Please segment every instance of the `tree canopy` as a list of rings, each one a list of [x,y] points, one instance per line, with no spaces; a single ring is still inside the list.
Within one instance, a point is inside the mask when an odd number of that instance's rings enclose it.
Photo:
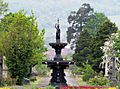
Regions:
[[[113,23],[109,20],[105,21],[100,27],[100,30],[98,31],[96,36],[95,37],[94,39],[93,37],[93,42],[91,47],[93,51],[92,52],[93,58],[91,59],[94,59],[94,70],[100,69],[99,66],[102,61],[102,57],[104,54],[101,47],[105,45],[104,44],[108,39],[111,35],[112,33],[116,33],[118,29],[114,23]]]
[[[68,23],[71,25],[68,27],[67,36],[67,40],[71,45],[71,49],[73,49],[75,45],[75,43],[77,39],[77,37],[78,37],[80,33],[83,29],[82,30],[84,23],[85,25],[89,18],[95,17],[93,15],[93,8],[91,8],[90,4],[84,3],[76,13],[76,11],[72,11],[70,15],[68,17]]]
[[[101,24],[102,24],[107,20],[109,19],[102,13],[94,13],[93,16],[94,14],[94,18],[90,18],[83,27],[83,29],[89,30],[88,31],[91,36],[95,36],[100,29]]]
[[[0,0],[0,15],[4,13],[8,10],[8,5],[5,1],[4,3],[4,0]]]
[[[90,47],[91,41],[91,37],[87,30],[85,30],[81,32],[79,37],[76,43],[76,47],[75,52],[73,55],[73,59],[76,63],[77,66],[79,66],[83,67],[84,63],[88,63],[92,61],[91,59],[90,61],[90,57],[89,59],[91,52],[91,48]]]
[[[38,26],[36,20],[36,19],[33,14],[31,16],[27,16],[25,12],[23,11],[19,11],[15,13],[10,13],[4,16],[5,17],[1,19],[0,26],[1,27],[0,29],[2,37],[1,42],[2,44],[1,49],[3,54],[6,58],[5,62],[6,62],[7,67],[11,77],[14,78],[18,78],[17,84],[22,84],[24,76],[25,77],[27,77],[30,71],[30,68],[34,66],[40,61],[43,59],[44,55],[45,48],[44,47],[44,34],[45,30],[44,29],[40,31],[38,30]]]
[[[113,44],[114,48],[116,54],[116,58],[117,56],[120,60],[120,30],[119,32],[118,30],[117,35],[114,41],[114,46]]]
[[[81,32],[78,39],[76,43],[76,47],[75,52],[73,56],[73,60],[75,60],[77,65],[81,67],[83,67],[83,64],[87,63],[92,66],[93,69],[97,72],[98,72],[102,69],[99,66],[102,61],[102,57],[104,54],[101,47],[103,46],[105,41],[109,38],[109,35],[110,37],[112,33],[116,33],[116,32],[118,29],[114,23],[113,23],[109,20],[108,20],[103,23],[101,23],[100,29],[98,31],[95,36],[91,36],[88,32],[88,30],[90,29],[86,28],[88,29],[87,31],[86,29]]]

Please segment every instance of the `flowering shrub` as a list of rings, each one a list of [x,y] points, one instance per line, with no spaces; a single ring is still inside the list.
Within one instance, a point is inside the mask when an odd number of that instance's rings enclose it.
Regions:
[[[1,89],[11,89],[8,87],[3,87],[5,88],[0,88]]]
[[[60,88],[61,89],[117,89],[115,87],[111,87],[99,86],[65,86]]]

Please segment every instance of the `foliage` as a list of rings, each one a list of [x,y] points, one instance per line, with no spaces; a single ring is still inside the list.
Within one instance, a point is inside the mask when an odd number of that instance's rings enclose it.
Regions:
[[[91,55],[88,54],[91,54],[91,50],[90,46],[91,42],[91,37],[87,30],[85,30],[81,32],[79,37],[76,43],[76,47],[75,52],[73,55],[73,59],[76,63],[77,66],[83,67],[83,64],[87,62],[88,64],[92,64],[91,63],[92,60],[89,60]]]
[[[47,76],[49,71],[50,71],[48,67],[47,69],[47,66],[42,64],[40,65],[41,64],[35,66],[35,67],[38,74],[38,75],[43,76]]]
[[[48,85],[50,86],[45,87],[45,89],[57,89],[55,87]]]
[[[120,80],[120,31],[118,29],[118,31],[115,38],[114,37],[114,41],[113,45],[114,53],[116,55],[114,55],[116,58],[116,65],[118,72],[118,76],[117,74],[118,80],[119,82]]]
[[[4,3],[4,0],[0,0],[0,20],[2,16],[8,9],[8,5],[5,1]],[[2,82],[1,81],[2,81],[1,78],[2,74],[0,73],[0,86],[2,86]],[[0,59],[3,59],[3,56],[1,52],[0,53]],[[0,45],[1,47],[1,43]]]
[[[92,68],[92,66],[86,63],[85,65],[84,63],[84,70],[83,73],[84,71],[83,76],[82,79],[83,77],[83,81],[88,81],[89,79],[94,77],[95,76],[95,72]]]
[[[113,23],[109,20],[107,18],[104,14],[100,13],[96,13],[94,14],[95,18],[90,18],[86,24],[84,26],[84,30],[82,30],[82,31],[78,37],[78,39],[76,41],[76,46],[75,53],[73,55],[73,60],[76,62],[77,66],[83,67],[83,63],[87,63],[86,62],[91,65],[93,69],[97,72],[99,72],[104,69],[99,67],[99,66],[102,61],[102,57],[104,54],[102,50],[102,46],[104,45],[104,42],[108,40],[108,38],[112,35],[110,34],[116,33],[116,32],[118,29],[114,23]],[[94,23],[98,23],[96,24],[92,24],[92,22]],[[93,28],[93,32],[92,30]]]
[[[94,78],[90,78],[88,83],[91,85],[98,86],[110,86],[110,81],[105,77],[101,76],[97,75],[99,76],[94,76]]]
[[[120,31],[117,32],[117,37],[115,39],[114,48],[116,52],[116,57],[120,58]]]
[[[120,81],[118,81],[116,87],[118,89],[120,89]]]
[[[80,67],[74,66],[72,70],[72,74],[74,74],[81,75],[83,80],[84,81],[88,81],[89,79],[94,77],[96,73],[95,72],[92,68],[92,66],[87,63],[84,63],[83,66],[84,67]]]
[[[98,43],[102,43],[99,45],[103,46],[105,41],[107,40],[108,37],[109,39],[109,35],[110,37],[112,33],[116,33],[118,29],[115,24],[116,23],[113,23],[109,20],[106,21],[101,25],[100,29],[97,34],[96,37],[97,40],[101,42]],[[102,40],[101,41],[101,39],[102,39]]]
[[[7,78],[3,79],[2,78],[1,85],[2,86],[11,86],[16,85],[17,79]]]
[[[35,81],[37,80],[35,76],[31,77],[30,76],[30,81],[34,82]]]
[[[102,24],[107,20],[109,19],[102,13],[94,13],[93,16],[94,14],[94,18],[90,18],[83,27],[83,29],[89,30],[88,31],[88,32],[93,38],[95,36],[100,29],[101,24]]]
[[[31,68],[37,64],[38,62],[42,60],[44,56],[43,52],[45,51],[44,44],[44,38],[43,40],[44,34],[44,30],[39,31],[38,28],[38,26],[36,22],[36,19],[33,14],[30,16],[26,16],[26,13],[24,11],[20,11],[16,13],[10,13],[6,15],[5,15],[3,19],[1,19],[0,26],[1,27],[0,29],[2,37],[1,41],[2,43],[1,49],[3,54],[4,56],[5,54],[6,59],[5,61],[8,68],[9,73],[12,78],[18,78],[17,84],[22,84],[23,80],[24,77],[28,77],[28,75],[30,72]]]
[[[96,13],[94,14],[95,18],[90,18],[86,23],[84,26],[84,29],[80,34],[77,41],[76,42],[76,46],[75,53],[73,55],[73,60],[76,62],[77,66],[83,67],[83,63],[87,63],[86,62],[92,66],[94,70],[100,69],[99,67],[99,63],[100,63],[102,59],[101,58],[103,54],[101,48],[100,49],[101,45],[101,44],[96,37],[98,37],[101,35],[99,34],[104,34],[104,33],[100,33],[101,28],[102,30],[102,25],[106,23],[102,22],[107,20],[107,18],[104,14],[100,13]],[[100,41],[106,39],[105,37],[104,39],[100,39]],[[104,44],[104,43],[105,42],[101,43]],[[107,23],[109,20],[106,22]],[[94,24],[95,23],[97,24]]]
[[[104,54],[101,47],[105,45],[104,44],[108,39],[111,35],[111,34],[116,33],[118,29],[114,23],[113,23],[109,20],[105,21],[101,26],[100,29],[97,33],[96,35],[92,40],[92,46],[91,44],[92,52],[92,56],[93,58],[89,60],[93,60],[94,58],[94,62],[93,66],[94,70],[96,70],[98,73],[101,69],[100,70],[99,66],[102,61],[102,57]]]
[[[77,75],[82,74],[83,70],[83,68],[81,67],[79,67],[75,65],[72,67],[72,72],[71,70],[72,74],[76,74]]]
[[[82,29],[84,24],[88,21],[89,18],[93,17],[92,13],[93,15],[93,8],[91,8],[91,6],[89,4],[85,3],[81,5],[83,6],[76,12],[77,11],[72,11],[70,15],[68,17],[68,23],[71,25],[68,27],[67,36],[67,40],[70,44],[71,42],[71,49],[75,48],[74,47],[74,45],[76,41],[79,34],[83,29]],[[74,39],[74,41],[71,40]]]
[[[115,57],[115,53],[114,46],[113,47],[115,39],[117,34],[115,33],[114,33],[112,34],[111,35],[107,40],[106,42],[105,40],[104,46],[101,47],[104,54],[102,57],[103,61],[100,63],[100,67],[105,68],[105,76],[108,76],[110,65],[111,67],[112,61],[111,59],[114,57]],[[116,63],[117,64],[118,64],[117,60]],[[117,68],[117,65],[116,66]]]
[[[106,86],[62,86],[62,87],[60,87],[60,89],[116,89],[115,87],[106,87]],[[117,88],[117,89],[119,89]]]
[[[0,15],[4,14],[8,9],[8,5],[5,1],[4,3],[4,0],[0,0]]]

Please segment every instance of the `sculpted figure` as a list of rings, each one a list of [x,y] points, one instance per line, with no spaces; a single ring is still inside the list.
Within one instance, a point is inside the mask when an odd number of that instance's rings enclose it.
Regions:
[[[56,40],[60,40],[60,32],[59,23],[59,19],[58,18],[58,23],[56,24],[55,25],[56,30],[57,28],[56,35]]]

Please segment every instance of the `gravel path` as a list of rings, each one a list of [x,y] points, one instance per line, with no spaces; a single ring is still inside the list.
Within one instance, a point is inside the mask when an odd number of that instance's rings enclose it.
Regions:
[[[70,86],[79,86],[79,85],[75,78],[71,75],[69,70],[67,70],[65,71],[66,77],[65,77],[67,81],[67,84]]]
[[[75,78],[72,76],[71,75],[69,70],[66,70],[65,73],[66,74],[65,79],[67,80],[67,84],[70,86],[78,86],[79,85]],[[49,85],[49,82],[51,77],[46,77],[44,79],[43,77],[41,84],[39,85],[43,87]]]

